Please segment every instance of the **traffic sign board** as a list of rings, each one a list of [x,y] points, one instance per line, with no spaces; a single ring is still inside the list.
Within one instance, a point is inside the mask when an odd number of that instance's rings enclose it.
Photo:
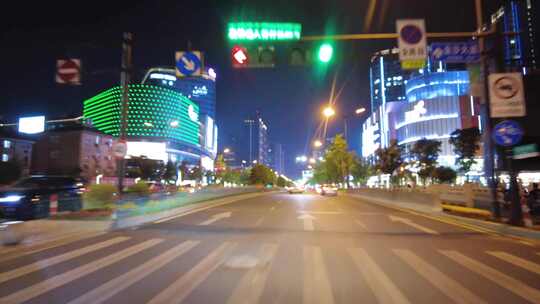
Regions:
[[[516,159],[523,159],[535,157],[540,156],[540,153],[537,144],[529,144],[525,145],[517,146],[512,149],[513,153],[513,158]]]
[[[489,75],[490,110],[490,116],[495,118],[500,117],[521,117],[526,115],[525,97],[524,93],[522,75],[521,73],[496,73]]]
[[[190,51],[186,52],[176,52],[175,56],[176,62],[176,74],[178,77],[191,76],[197,76],[201,75],[202,67],[202,53],[199,51]]]
[[[432,60],[437,61],[444,61],[450,63],[467,63],[478,62],[480,59],[480,51],[477,42],[473,41],[469,41],[467,42],[446,42],[432,43],[430,46],[430,56]]]
[[[398,36],[399,58],[402,64],[402,69],[414,69],[423,67],[427,58],[427,51],[426,53],[427,44],[425,26],[425,21],[422,19],[404,19],[400,20],[397,20],[396,25]]]
[[[234,67],[244,67],[248,66],[249,62],[249,55],[247,49],[244,47],[238,46],[234,46],[232,49],[231,55],[233,66]]]
[[[80,85],[80,81],[81,79],[80,75],[81,69],[81,63],[80,59],[61,59],[57,61],[56,82],[60,84]]]
[[[126,156],[127,152],[127,143],[124,141],[117,141],[113,146],[113,153],[116,158],[123,158]]]
[[[523,136],[524,132],[520,125],[516,122],[511,120],[506,120],[499,123],[494,127],[493,132],[493,138],[495,142],[499,145],[503,146],[507,146],[507,147],[515,145],[520,142]]]

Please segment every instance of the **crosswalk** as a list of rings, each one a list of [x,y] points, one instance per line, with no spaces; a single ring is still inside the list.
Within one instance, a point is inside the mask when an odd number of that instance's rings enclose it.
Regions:
[[[187,240],[156,238],[145,239],[126,236],[112,236],[93,240],[86,245],[53,255],[41,259],[25,257],[0,264],[0,303],[50,303],[48,296],[55,295],[55,303],[81,304],[86,303],[113,303],[128,296],[135,286],[143,286],[147,279],[159,284],[159,290],[152,289],[142,303],[172,303],[195,302],[191,298],[194,293],[219,282],[217,272],[226,277],[225,287],[205,289],[205,293],[220,292],[219,303],[269,303],[267,289],[275,289],[276,277],[284,278],[278,272],[288,271],[298,274],[302,278],[299,282],[291,281],[290,293],[296,293],[302,303],[353,303],[366,302],[389,303],[418,303],[415,290],[407,287],[409,280],[416,282],[419,290],[431,290],[440,297],[431,303],[514,303],[521,302],[540,303],[540,257],[532,253],[512,253],[502,250],[488,250],[481,252],[435,249],[429,252],[406,247],[385,249],[384,255],[370,247],[355,246],[340,248],[320,246],[315,243],[300,243],[293,249],[287,244],[278,241],[257,243],[235,240],[213,243],[207,240]],[[62,295],[71,288],[80,288],[82,282],[91,275],[104,276],[103,280],[91,280],[91,285],[85,287],[63,300]],[[135,259],[139,262],[111,277],[106,275],[116,266],[123,265]],[[252,257],[241,267],[229,267],[233,257]],[[482,291],[478,286],[484,286],[484,290],[504,290],[505,296],[499,298]],[[345,275],[332,266],[331,259],[337,259],[349,273]],[[336,288],[344,282],[335,279],[343,275],[354,278],[346,282],[350,288]],[[302,263],[282,267],[284,259],[296,259]],[[464,276],[472,276],[476,278],[474,287]],[[370,294],[360,295],[355,290],[367,290]],[[459,269],[460,276],[448,269]],[[349,300],[343,290],[351,291]],[[140,303],[135,298],[129,303]]]

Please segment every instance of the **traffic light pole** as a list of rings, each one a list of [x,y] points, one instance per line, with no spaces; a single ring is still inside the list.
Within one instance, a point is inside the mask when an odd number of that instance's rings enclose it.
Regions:
[[[485,46],[485,38],[495,34],[495,26],[491,24],[491,28],[487,31],[482,31],[483,23],[483,17],[482,0],[475,0],[475,10],[477,31],[473,32],[442,32],[426,33],[426,38],[475,38],[479,39],[479,45],[481,56],[481,66],[483,85],[483,96],[481,104],[481,112],[484,119],[482,121],[484,130],[482,139],[484,148],[484,174],[490,189],[493,209],[493,216],[497,219],[501,219],[500,206],[497,200],[496,190],[497,182],[494,169],[494,148],[492,140],[491,123],[489,105],[488,76],[489,72],[487,52]],[[300,39],[306,41],[331,40],[361,40],[384,39],[398,39],[399,33],[369,33],[367,34],[350,34],[332,35],[305,36]],[[503,35],[515,35],[516,33],[505,32]],[[511,187],[516,187],[517,183],[511,181]],[[520,204],[513,201],[514,205]],[[516,188],[510,190],[516,192]]]
[[[125,142],[128,122],[129,87],[132,65],[132,40],[133,34],[126,32],[123,34],[122,53],[121,74],[122,100],[121,110],[120,139],[121,141]],[[125,157],[119,158],[117,163],[118,179],[118,189],[119,193],[123,193],[125,170]]]

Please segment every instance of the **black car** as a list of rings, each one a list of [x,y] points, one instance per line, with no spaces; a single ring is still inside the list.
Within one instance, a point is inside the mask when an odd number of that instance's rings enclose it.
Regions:
[[[5,218],[23,220],[48,217],[51,198],[56,198],[58,203],[57,208],[57,212],[68,211],[76,211],[82,209],[82,194],[85,190],[84,182],[82,179],[64,176],[33,176],[22,179],[10,187],[0,190],[0,207]]]

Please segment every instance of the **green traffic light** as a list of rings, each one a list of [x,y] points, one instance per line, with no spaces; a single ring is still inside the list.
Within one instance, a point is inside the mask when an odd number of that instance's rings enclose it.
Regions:
[[[333,54],[333,49],[332,45],[328,43],[324,43],[319,47],[318,56],[319,61],[324,62],[322,63],[327,63],[331,61]]]

